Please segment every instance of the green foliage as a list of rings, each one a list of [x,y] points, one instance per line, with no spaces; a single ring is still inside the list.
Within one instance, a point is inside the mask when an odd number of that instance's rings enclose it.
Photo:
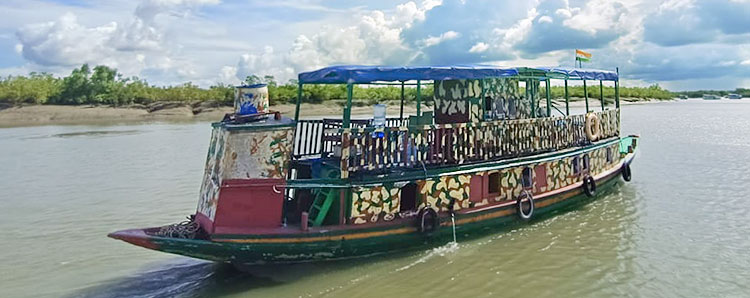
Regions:
[[[645,88],[641,87],[624,87],[620,86],[619,91],[620,98],[656,99],[666,100],[675,98],[675,94],[662,88],[657,84],[655,84]],[[585,98],[583,86],[569,86],[568,88],[569,96],[572,97]],[[586,90],[589,98],[597,99],[600,98],[600,87],[597,83],[593,85],[589,85]],[[563,86],[552,86],[550,89],[550,96],[553,98],[564,98],[565,94],[565,90]],[[608,87],[604,86],[603,90],[605,98],[615,98],[615,91],[614,87]],[[541,86],[539,90],[542,98],[545,96],[545,87]]]
[[[91,69],[86,63],[79,68],[73,70],[69,76],[62,78],[56,78],[49,74],[32,73],[28,76],[11,76],[0,79],[0,101],[13,103],[54,104],[72,105],[91,104],[123,105],[132,104],[146,104],[159,101],[217,101],[232,104],[234,96],[234,86],[219,84],[206,89],[201,88],[189,82],[181,85],[164,87],[151,86],[147,82],[136,77],[124,78],[115,69],[105,66],[97,66]]]
[[[149,85],[146,81],[135,77],[125,78],[114,69],[106,66],[97,66],[92,69],[85,63],[63,78],[57,78],[45,73],[32,73],[27,76],[10,76],[0,79],[0,101],[15,103],[76,105],[81,104],[102,104],[113,105],[146,104],[162,101],[219,101],[230,105],[234,98],[234,86],[221,84],[206,88],[201,88],[189,82],[180,85],[162,87]],[[354,86],[353,95],[355,105],[370,105],[382,102],[399,102],[401,98],[401,86],[397,85],[382,86],[380,85]],[[295,79],[281,85],[270,75],[261,76],[251,75],[246,78],[244,84],[258,84],[263,83],[268,85],[271,105],[297,102],[298,83]],[[301,102],[310,103],[321,103],[325,101],[341,101],[346,99],[346,85],[304,85]],[[638,98],[669,99],[674,98],[675,94],[656,85],[645,88],[633,87],[620,87],[620,96],[626,98]],[[404,87],[404,97],[406,102],[413,103],[418,95],[414,85]],[[421,87],[422,100],[428,104],[433,96],[433,85],[427,84]],[[706,93],[718,92],[717,95],[727,95],[730,91],[696,91],[678,93],[698,97]],[[554,86],[550,89],[552,98],[564,98],[564,87]],[[582,86],[570,86],[569,91],[571,97],[584,97]],[[599,85],[596,84],[587,88],[589,98],[599,98]],[[614,98],[614,87],[604,87],[605,98]],[[734,93],[750,96],[750,89],[737,89]],[[543,86],[540,91],[543,98],[544,90]]]
[[[353,93],[353,99],[355,104],[364,105],[370,105],[387,101],[401,101],[401,86],[388,86],[366,85],[364,86],[354,86]],[[325,101],[338,100],[345,100],[347,97],[346,92],[346,85],[336,84],[303,85],[302,103],[321,103]],[[268,85],[272,105],[282,103],[296,103],[298,87],[297,81],[293,80],[283,85],[279,85],[271,79],[264,82]],[[416,101],[416,88],[413,86],[408,86],[404,88],[404,95],[405,101],[410,102]],[[421,92],[422,98],[426,101],[431,99],[433,95],[433,88],[431,84],[422,85]],[[270,77],[266,75],[266,80]]]
[[[701,98],[704,94],[708,94],[720,96],[726,96],[731,93],[742,95],[744,97],[750,97],[750,89],[746,88],[737,88],[733,91],[729,90],[706,90],[688,91],[676,92],[680,95],[685,95],[691,98]]]
[[[54,77],[46,73],[36,73],[32,72],[28,77],[22,76],[11,76],[4,78],[0,78],[0,101],[5,101],[13,103],[21,103],[42,104],[47,103],[50,98],[54,98],[60,95],[62,80]]]

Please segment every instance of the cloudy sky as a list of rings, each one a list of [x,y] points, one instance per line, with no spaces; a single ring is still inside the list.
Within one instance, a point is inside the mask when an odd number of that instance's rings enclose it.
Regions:
[[[750,0],[669,0],[665,1],[613,0],[554,0],[546,1],[492,0],[385,0],[373,1],[351,0],[27,0],[1,0],[0,5],[0,75],[26,74],[31,71],[45,71],[64,76],[83,63],[109,65],[128,76],[138,76],[156,84],[175,84],[190,81],[205,87],[220,82],[235,84],[249,74],[272,74],[282,82],[294,78],[296,73],[336,64],[438,65],[480,63],[510,66],[573,66],[575,47],[591,52],[594,58],[588,67],[608,69],[620,68],[625,85],[659,84],[673,90],[750,87]]]

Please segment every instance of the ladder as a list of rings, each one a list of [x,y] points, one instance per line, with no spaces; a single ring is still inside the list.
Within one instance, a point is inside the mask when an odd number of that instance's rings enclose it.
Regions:
[[[315,198],[311,206],[309,211],[308,224],[311,226],[321,226],[325,219],[333,203],[337,196],[336,190],[331,188],[320,188],[316,193]]]

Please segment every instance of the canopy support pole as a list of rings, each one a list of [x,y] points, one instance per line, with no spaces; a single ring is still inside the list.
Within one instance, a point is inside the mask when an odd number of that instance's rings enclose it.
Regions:
[[[600,94],[601,108],[603,112],[605,109],[605,104],[603,92],[603,82],[604,81],[600,80]]]
[[[401,83],[401,93],[400,112],[400,126],[403,126],[404,115],[404,111],[405,91],[405,85],[403,80]]]
[[[546,107],[547,117],[551,117],[551,107],[550,88],[550,80],[548,79],[547,78],[545,82],[546,84]]]
[[[297,101],[296,102],[295,112],[294,121],[297,122],[299,121],[300,107],[302,98],[303,90],[303,85],[302,83],[298,83]]]
[[[566,78],[564,81],[564,90],[566,109],[566,115],[568,116],[570,115],[569,104],[569,94],[568,85],[568,81]]]
[[[536,118],[536,110],[534,97],[533,92],[533,80],[529,79],[527,80],[526,81],[526,90],[527,98],[531,103],[531,118]]]
[[[349,83],[351,84],[347,84],[347,101],[346,106],[344,110],[344,115],[342,123],[342,127],[345,128],[350,128],[351,112],[352,101],[353,93],[353,84]]]
[[[615,81],[615,98],[616,108],[619,109],[620,107],[619,88],[619,67],[617,67],[616,70],[618,77]]]
[[[583,80],[583,89],[585,98],[585,102],[586,112],[587,114],[589,111],[589,103],[588,98],[587,87],[586,80]]]
[[[417,121],[417,125],[421,124],[421,116],[422,118],[421,109],[421,81],[417,80],[417,87],[416,93],[417,91],[416,98],[416,110],[417,118],[416,116]]]

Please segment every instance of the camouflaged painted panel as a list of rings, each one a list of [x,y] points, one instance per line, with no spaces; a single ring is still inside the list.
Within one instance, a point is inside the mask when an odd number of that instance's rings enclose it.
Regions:
[[[444,81],[435,81],[434,87],[435,111],[435,123],[441,124],[450,123],[462,123],[474,121],[479,121],[478,116],[479,110],[476,103],[480,102],[481,92],[481,85],[479,80],[446,80]]]
[[[276,178],[285,178],[287,174],[289,161],[291,153],[294,129],[290,127],[264,131],[241,131],[231,132],[226,142],[226,154],[223,160],[223,167],[226,168],[223,178],[228,179]]]
[[[224,146],[228,132],[218,127],[213,129],[210,144],[204,169],[204,173],[199,196],[198,212],[203,214],[213,221],[215,215],[220,187],[224,169],[221,165],[221,161],[224,154]]]
[[[400,207],[400,197],[401,189],[391,183],[380,186],[353,189],[352,196],[351,221],[355,224],[361,224],[369,222],[376,222],[380,220],[388,221],[392,220],[399,211]]]
[[[466,174],[467,175],[444,176],[425,180],[417,181],[419,194],[423,195],[424,200],[419,205],[419,209],[428,206],[437,210],[444,211],[449,211],[451,199],[455,200],[453,206],[455,211],[470,207],[470,182],[472,175]]]

